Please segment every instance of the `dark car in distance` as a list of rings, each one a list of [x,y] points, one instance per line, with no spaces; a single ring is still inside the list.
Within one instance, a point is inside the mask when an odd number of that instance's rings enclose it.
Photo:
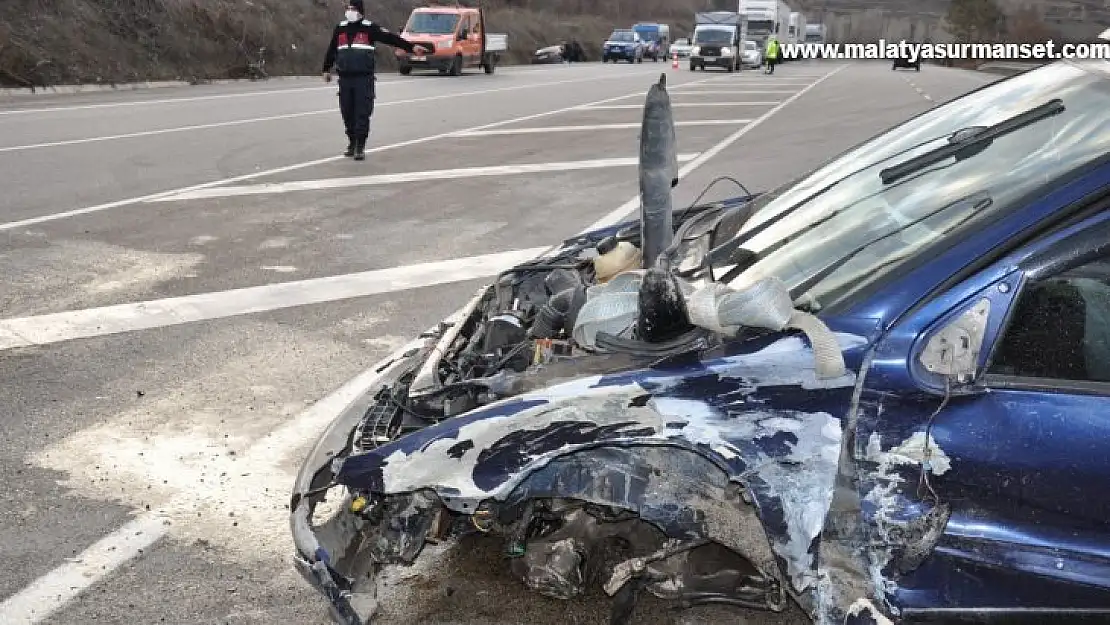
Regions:
[[[892,67],[892,71],[895,71],[900,68],[912,68],[916,71],[921,71],[921,61],[919,57],[915,59],[907,55],[893,58]]]

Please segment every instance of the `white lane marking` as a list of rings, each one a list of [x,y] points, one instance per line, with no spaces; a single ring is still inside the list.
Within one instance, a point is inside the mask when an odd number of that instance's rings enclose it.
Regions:
[[[684,178],[718,154],[733,144],[746,134],[760,125],[787,106],[801,97],[826,80],[849,66],[841,65],[836,69],[826,74],[781,103],[702,153],[698,158],[688,163],[679,170],[679,176],[680,180]],[[629,213],[640,206],[640,197],[636,196],[624,204],[592,224],[587,230],[592,230],[609,227],[625,220]]]
[[[114,532],[102,538],[69,561],[36,580],[29,586],[0,603],[0,623],[7,625],[30,625],[44,620],[57,608],[76,597],[82,590],[100,581],[117,568],[148,548],[164,536],[168,530],[162,519],[152,515],[144,515],[135,518]]]
[[[167,535],[172,527],[165,522],[173,514],[167,508],[143,513],[77,555],[71,562],[61,565],[0,604],[0,623],[7,625],[36,625],[44,621],[74,598]],[[343,385],[247,449],[243,458],[244,466],[261,467],[273,466],[284,460],[290,449],[299,448],[306,438],[315,435],[357,400],[385,374],[381,369],[424,341],[415,339]]]
[[[345,159],[342,155],[337,155],[232,177],[131,198],[45,215],[0,224],[0,232],[104,211],[145,202],[163,197],[281,174]],[[577,110],[587,110],[592,105],[616,101],[627,97],[623,95],[503,120],[459,130],[431,135],[367,149],[368,154],[416,145],[451,137],[460,132],[476,131],[505,126]],[[675,86],[674,88],[711,81],[717,78],[708,78]]]
[[[337,107],[269,116],[160,129],[119,134],[4,147],[0,147],[0,153],[127,139],[226,127],[336,113]],[[411,104],[446,99],[557,85],[602,80],[598,77],[567,80],[465,92],[442,94],[424,97],[382,102],[376,104],[377,107]]]
[[[171,202],[202,199],[234,197],[250,195],[279,194],[300,191],[313,191],[325,189],[335,189],[425,181],[552,172],[575,171],[639,165],[639,157],[618,157],[591,160],[542,163],[530,163],[396,173],[340,178],[212,188],[160,198],[149,202]],[[698,154],[680,154],[677,159],[681,162],[689,162],[696,158]]]
[[[37,108],[33,109],[22,109],[0,110],[0,116],[73,111],[131,107],[148,105],[169,104],[261,96],[278,95],[289,93],[320,91],[330,89],[334,90],[335,86],[313,86],[285,89],[276,89],[225,94],[217,94],[202,96],[191,96],[179,98],[168,98],[122,102]],[[394,80],[381,82],[400,82]]]
[[[537,134],[590,131],[626,129],[642,129],[642,122],[635,123],[620,123],[583,125],[511,128],[457,133],[453,136],[460,138],[514,135],[521,134]],[[714,119],[710,120],[703,120],[681,121],[675,122],[675,127],[715,126],[720,125],[733,125],[749,123],[751,119]]]
[[[0,110],[0,116],[8,116],[26,114],[60,112],[130,107],[149,105],[170,104],[238,98],[275,95],[336,89],[335,85],[322,86],[298,87],[283,89],[274,89],[251,91],[227,94],[215,94],[200,96],[189,96],[177,98],[167,98],[121,102],[35,108],[37,109],[22,109]],[[394,84],[407,86],[425,84],[409,78],[401,78],[392,76],[384,80],[379,75],[378,84]],[[537,68],[527,67],[512,68],[511,74],[525,71],[542,71]],[[121,92],[136,93],[122,88]]]
[[[549,248],[535,248],[445,260],[356,273],[272,284],[58,313],[0,320],[0,351],[4,350],[176,325],[399,291],[470,280],[490,276],[516,264],[533,258]]]
[[[908,84],[920,95],[926,100],[932,102],[933,98],[925,91],[912,80],[902,75],[903,80]]]
[[[291,119],[326,114],[333,114],[337,111],[333,108],[261,117],[210,123],[137,132],[57,141],[4,147],[0,147],[0,153],[100,142],[136,138],[191,131],[235,126],[248,124]],[[406,102],[400,101],[395,104],[401,104]]]
[[[698,102],[694,103],[676,102],[671,103],[672,108],[739,106],[773,106],[781,103],[773,101],[771,102]],[[591,110],[613,110],[642,109],[644,105],[640,104],[624,105],[605,104],[587,107]]]
[[[719,85],[752,86],[797,86],[801,87],[810,84],[811,80],[789,80],[783,81],[775,80],[772,82],[765,80],[750,80],[728,79],[722,79]],[[713,85],[714,89],[718,85]]]
[[[797,92],[797,89],[781,90],[759,90],[737,89],[722,90],[718,89],[709,90],[697,89],[677,93],[671,95],[735,95],[758,94],[762,95],[771,94],[793,94]]]

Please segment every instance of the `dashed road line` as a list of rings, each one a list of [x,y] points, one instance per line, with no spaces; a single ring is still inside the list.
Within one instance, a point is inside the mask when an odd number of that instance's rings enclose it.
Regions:
[[[639,163],[638,157],[618,157],[601,159],[543,163],[530,163],[421,171],[353,177],[248,185],[233,187],[219,187],[159,198],[150,202],[175,202],[202,199],[236,197],[250,195],[273,195],[299,191],[313,191],[404,183],[468,178],[587,170],[635,166]],[[696,158],[698,154],[678,154],[679,162],[688,162]]]
[[[171,104],[265,96],[329,90],[335,90],[334,84],[324,86],[314,86],[256,90],[226,94],[216,94],[104,103],[46,107],[27,109],[18,109],[0,110],[0,117],[18,115],[133,107],[153,105]],[[402,86],[417,86],[425,83],[408,78],[400,78],[394,75],[387,77],[379,77],[377,83]],[[510,74],[552,71],[548,68],[539,68],[527,66],[508,68]],[[104,94],[112,92],[94,92],[82,93],[74,95]],[[147,90],[129,90],[129,94],[141,93]],[[305,76],[304,79],[319,78]],[[3,104],[8,104],[12,101],[4,101]]]
[[[920,87],[911,80],[903,76],[903,80],[908,84],[920,95],[925,99],[931,102],[935,100],[932,97]]]
[[[710,90],[699,90],[684,91],[674,95],[739,95],[756,94],[760,95],[781,94],[791,94],[796,93],[797,89],[781,90],[759,90],[737,89],[722,90],[718,89]]]
[[[45,575],[37,579],[29,586],[0,603],[0,623],[7,625],[30,625],[40,622],[52,614],[55,609],[71,601],[86,588],[104,579],[118,568],[163,538],[169,530],[162,518],[155,515],[144,515],[135,518],[116,531],[102,538],[74,558]]]
[[[508,136],[522,134],[542,134],[627,129],[642,129],[642,121],[633,123],[619,123],[584,125],[555,126],[512,128],[457,133],[455,136],[460,138],[498,136]],[[675,121],[675,127],[690,127],[728,125],[735,125],[749,123],[752,119],[710,119],[704,120]]]
[[[548,248],[532,248],[326,277],[287,282],[72,311],[0,320],[0,350],[52,344],[71,340],[160,328],[229,317],[446,284],[491,276],[507,268],[535,257]]]
[[[184,103],[250,97],[255,97],[319,91],[331,89],[335,90],[335,86],[314,86],[285,89],[275,89],[226,94],[216,94],[201,96],[190,96],[178,98],[169,98],[83,105],[78,105],[24,109],[0,110],[0,116],[7,116],[102,109],[123,108],[151,105]]]
[[[142,203],[162,197],[272,176],[339,161],[346,159],[341,154],[251,173],[165,191],[9,222],[0,223],[0,231],[6,231]],[[420,137],[391,144],[373,147],[366,150],[367,154],[393,150],[452,137],[460,132],[474,131],[500,127],[577,110],[588,110],[593,105],[617,101],[627,98],[627,94],[591,102],[578,104],[453,131]],[[677,85],[673,88],[683,88],[689,85],[719,80],[719,76]],[[636,91],[641,94],[645,91]]]
[[[671,108],[690,108],[713,107],[740,106],[773,106],[781,103],[777,101],[747,102],[676,102],[672,101]],[[591,110],[621,110],[642,109],[644,105],[640,104],[621,105],[615,104],[607,104],[587,107]]]
[[[336,107],[252,118],[134,132],[13,146],[0,147],[0,153],[76,145],[163,135],[168,134],[229,127],[265,122],[285,120],[336,113]],[[566,80],[481,90],[442,94],[423,97],[381,102],[377,103],[377,107],[393,106],[496,93],[556,85],[599,81],[598,77]]]

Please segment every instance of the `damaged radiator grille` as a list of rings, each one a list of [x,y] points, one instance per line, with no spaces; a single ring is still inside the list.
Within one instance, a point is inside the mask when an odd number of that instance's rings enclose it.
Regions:
[[[375,449],[395,439],[400,431],[403,416],[401,408],[393,396],[393,388],[384,386],[377,394],[374,401],[365,414],[355,436],[355,446],[362,451],[367,451]]]

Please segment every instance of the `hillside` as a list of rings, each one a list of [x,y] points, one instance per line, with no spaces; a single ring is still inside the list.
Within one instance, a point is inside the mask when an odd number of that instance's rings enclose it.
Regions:
[[[1,0],[0,5],[0,85],[13,86],[122,82],[142,80],[200,80],[243,76],[248,62],[262,46],[267,48],[266,67],[270,75],[318,73],[331,28],[342,16],[345,4],[342,0],[65,0]],[[510,54],[507,63],[527,62],[537,48],[557,43],[562,38],[577,37],[591,57],[596,59],[600,43],[612,28],[643,20],[657,19],[688,28],[698,0],[613,1],[602,6],[586,0],[535,1],[527,0],[496,0],[487,4],[490,31],[509,33]],[[412,8],[425,3],[411,0],[380,2],[367,2],[370,18],[393,30],[401,30]],[[385,48],[378,53],[381,67],[394,68],[392,53]],[[586,11],[605,13],[587,16]]]
[[[0,86],[21,86],[83,83],[115,83],[142,80],[200,80],[241,77],[259,48],[267,47],[267,69],[272,75],[317,73],[331,28],[343,13],[342,0],[49,0],[1,0],[0,5]],[[490,0],[487,5],[491,31],[509,33],[510,54],[507,63],[527,62],[534,49],[574,37],[583,44],[589,57],[596,59],[600,43],[613,27],[626,27],[636,21],[657,20],[671,24],[676,37],[689,32],[694,11],[733,8],[734,0],[548,0]],[[796,0],[791,4],[805,10],[813,23],[825,12],[833,41],[859,41],[911,37],[945,41],[947,37],[940,24],[949,0]],[[1036,0],[1037,10],[1049,26],[1068,37],[1088,37],[1110,24],[1110,12],[1103,3],[1092,0]],[[371,2],[371,18],[396,31],[402,27],[412,7],[423,3],[401,0],[394,2]],[[393,68],[393,54],[383,49],[379,55],[383,68]],[[1022,0],[999,0],[1008,12],[1019,10]]]

